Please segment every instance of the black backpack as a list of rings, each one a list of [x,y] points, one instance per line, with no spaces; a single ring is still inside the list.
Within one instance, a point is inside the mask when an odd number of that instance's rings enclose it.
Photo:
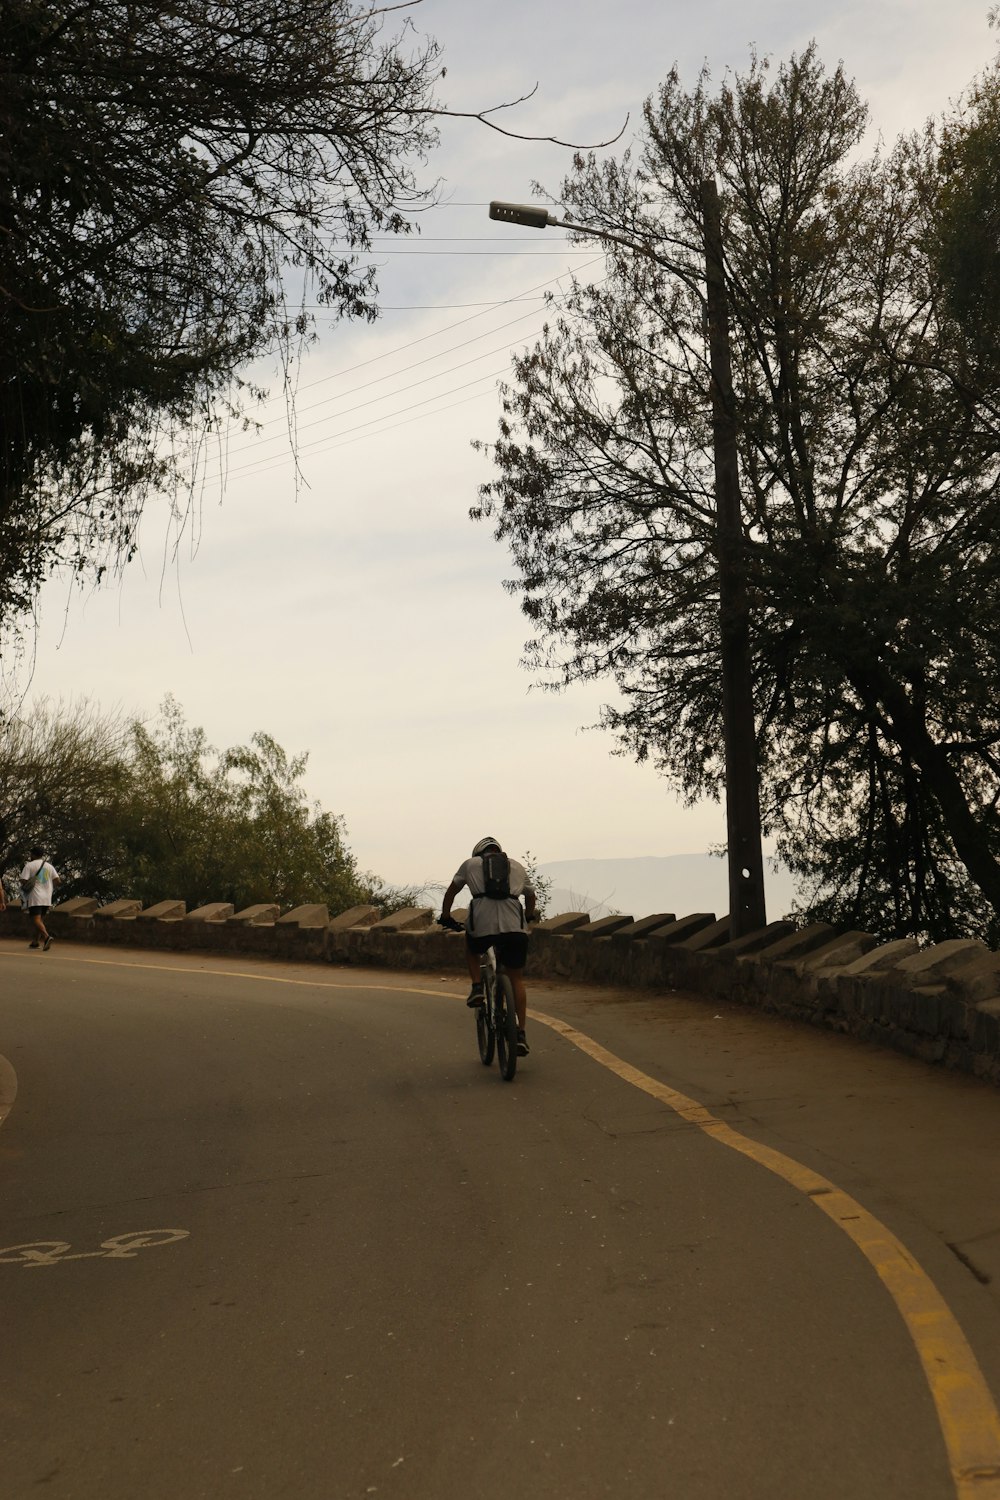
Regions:
[[[507,854],[497,851],[481,855],[483,868],[484,894],[493,899],[509,899],[511,895],[510,888],[510,862]]]

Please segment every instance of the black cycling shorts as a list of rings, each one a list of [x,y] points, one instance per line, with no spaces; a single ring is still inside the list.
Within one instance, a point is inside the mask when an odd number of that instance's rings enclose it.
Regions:
[[[476,935],[466,934],[467,947],[471,952],[481,955],[492,945],[499,964],[504,968],[510,970],[519,970],[525,967],[528,951],[528,934],[522,930],[513,932],[485,935]]]

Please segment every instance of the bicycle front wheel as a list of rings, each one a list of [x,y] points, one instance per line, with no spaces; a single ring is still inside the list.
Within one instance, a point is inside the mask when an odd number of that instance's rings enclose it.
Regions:
[[[515,1075],[517,1063],[517,1019],[512,987],[509,978],[502,973],[497,980],[496,1011],[496,1037],[498,1061],[501,1077],[506,1081],[510,1081]]]

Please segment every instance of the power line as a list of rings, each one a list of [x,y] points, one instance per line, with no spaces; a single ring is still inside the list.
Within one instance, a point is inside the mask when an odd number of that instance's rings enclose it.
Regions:
[[[387,425],[379,426],[376,431],[366,432],[353,429],[358,435],[350,437],[343,435],[321,447],[314,444],[311,456],[316,457],[359,442],[377,438],[400,427],[443,414],[460,406],[495,395],[492,387],[443,405],[430,412],[404,418],[400,421],[389,421]],[[245,474],[250,473],[262,474],[273,470],[289,461],[293,457],[291,453],[263,461],[260,465],[251,465],[232,472]],[[224,486],[231,474],[227,471],[221,475]],[[365,427],[375,424],[367,423],[360,426]]]
[[[458,304],[413,304],[397,305],[380,303],[379,308],[380,312],[422,310],[460,310],[468,308],[485,308],[506,305],[515,305],[519,303],[544,301],[544,298],[524,298],[508,299],[508,303],[486,302],[474,302]],[[319,304],[306,304],[304,310],[310,310],[323,306]]]
[[[354,394],[371,386],[396,377],[435,361],[443,359],[491,335],[513,327],[539,315],[539,310],[536,306],[531,312],[519,316],[483,333],[478,334],[434,355],[426,356],[352,388],[349,394]],[[303,413],[315,410],[328,402],[342,398],[330,396],[298,409]],[[261,425],[266,426],[282,419],[275,417],[265,421]],[[329,379],[345,378],[333,376]]]
[[[498,379],[509,372],[510,366],[509,360],[505,368],[463,383],[452,389],[424,399],[393,412],[374,418],[334,435],[334,444],[353,433],[360,432],[365,428],[375,426],[387,420],[411,411],[415,411],[433,402],[467,389],[471,386]],[[227,469],[224,464],[220,465],[220,475],[225,483],[231,476],[253,472],[262,472],[286,460],[283,456],[279,458],[268,458],[262,462],[243,465],[234,470]],[[303,446],[301,452],[310,452],[314,455],[328,450],[322,438]]]
[[[304,391],[354,372],[380,360],[387,359],[419,344],[441,336],[483,316],[492,308],[505,306],[518,299],[511,298],[484,305],[484,311],[471,314],[467,317],[453,322],[447,326],[417,337],[380,354],[371,357],[334,374],[320,377],[296,387],[296,391]],[[541,291],[562,280],[560,275],[517,294],[518,298],[535,291]],[[285,392],[269,398],[268,402],[287,399]],[[596,264],[605,258],[601,255],[593,257],[587,264]],[[583,270],[587,268],[586,264],[576,269]]]
[[[325,384],[332,380],[342,379],[358,370],[385,359],[391,358],[432,339],[440,337],[484,316],[490,311],[526,300],[529,294],[537,290],[541,291],[559,282],[562,278],[558,276],[537,285],[514,297],[484,304],[470,304],[484,309],[454,322],[445,327],[417,337],[380,354],[358,363],[343,370],[307,383],[298,388],[302,390],[312,389],[321,384]],[[264,472],[284,462],[284,457],[264,458],[258,462],[252,462],[245,464],[234,470],[228,470],[227,465],[230,451],[237,452],[246,452],[256,447],[254,443],[240,445],[236,450],[227,450],[224,459],[220,459],[220,478],[224,475],[226,479],[232,475],[256,472]],[[396,427],[407,423],[392,423],[387,427],[378,427],[378,425],[400,414],[395,412],[387,412],[382,416],[361,424],[357,428],[347,429],[350,433],[358,432],[362,436],[349,438],[352,443],[366,437],[377,436],[379,432],[392,430]],[[367,383],[369,385],[378,383],[378,379],[389,379],[436,358],[442,358],[483,338],[499,330],[491,329],[480,335],[436,356],[431,356],[425,361],[417,361],[401,370],[394,370],[388,375]],[[434,379],[442,378],[457,369],[461,369],[481,358],[488,358],[491,354],[499,351],[492,350],[473,359],[441,371]],[[488,379],[495,379],[509,370],[509,362],[504,370],[493,376],[480,377],[453,389],[462,390]],[[318,444],[324,442],[321,438],[306,446],[305,451],[330,451],[326,448],[318,450]],[[472,399],[479,399],[479,397],[467,397],[438,410],[443,411],[450,410],[452,405],[461,405]],[[390,400],[404,392],[400,391],[392,391],[374,400]],[[510,327],[532,315],[528,314],[501,325],[501,328]],[[428,402],[442,399],[453,392],[441,392],[436,396],[427,398]],[[339,416],[348,415],[346,411],[338,414],[332,414],[322,421],[336,421]],[[287,398],[287,394],[283,392],[279,396],[268,398],[268,402]],[[337,434],[334,446],[341,445],[341,441],[347,434]],[[353,411],[373,403],[365,402],[348,410]],[[603,256],[596,256],[588,264],[595,264],[599,261],[603,260]],[[364,428],[376,427],[378,432],[364,432]],[[267,438],[260,440],[264,443],[274,442],[277,438]],[[325,403],[319,402],[306,410],[311,410]],[[418,402],[415,407],[424,406],[426,402]],[[404,412],[414,409],[414,407],[402,408]],[[321,425],[318,421],[307,425],[312,426]],[[407,418],[407,422],[418,418]],[[403,389],[413,389],[412,385]],[[366,389],[364,385],[357,389]],[[284,437],[284,432],[277,437]],[[297,450],[293,447],[293,454]],[[578,269],[586,269],[585,266]]]
[[[295,422],[294,431],[296,438],[299,432],[304,431],[339,420],[373,404],[393,399],[427,383],[426,378],[422,378],[380,396],[373,397],[306,423]],[[493,348],[449,367],[430,379],[439,380],[472,364],[505,352],[509,349],[509,343],[499,348]],[[235,454],[243,453],[264,445],[284,440],[288,435],[287,431],[281,431],[269,437],[262,438],[257,442],[240,444],[228,452]],[[394,371],[379,379],[392,379],[404,371]],[[415,365],[407,368],[414,368],[427,361],[420,361]],[[327,404],[322,402],[316,406]],[[374,381],[368,384],[380,383]]]
[[[422,257],[446,256],[453,257],[457,256],[472,257],[480,256],[525,258],[540,257],[558,258],[568,255],[586,255],[591,253],[589,248],[574,249],[570,248],[560,251],[527,251],[505,250],[472,251],[428,250],[409,249],[401,250],[372,250],[371,255],[374,260],[394,255],[408,255]]]
[[[369,433],[336,441],[321,451],[328,452],[363,441],[412,423],[422,419],[417,416],[413,416],[380,428],[377,433]],[[492,391],[484,390],[473,395],[464,397],[432,412],[425,414],[429,417],[434,417],[475,400],[481,400],[484,396],[492,395]]]
[[[533,235],[510,235],[442,236],[416,235],[412,237],[414,244],[462,243],[467,244],[494,243],[504,244],[537,243],[538,237],[537,232]],[[369,244],[399,244],[406,241],[408,236],[373,236]],[[547,240],[554,243],[570,244],[569,237],[565,235],[545,235]]]

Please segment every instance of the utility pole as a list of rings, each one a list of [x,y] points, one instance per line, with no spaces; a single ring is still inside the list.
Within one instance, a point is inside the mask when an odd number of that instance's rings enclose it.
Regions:
[[[714,177],[703,181],[701,191],[704,224],[716,498],[716,550],[719,572],[722,694],[727,817],[730,933],[734,938],[766,926],[757,754],[753,705],[749,618],[739,480],[737,439],[719,197]],[[559,227],[614,243],[657,260],[655,248],[607,230],[559,218],[543,207],[494,201],[489,208],[490,219],[534,228]]]
[[[722,699],[724,734],[731,937],[741,936],[766,925],[759,794],[759,774],[756,747],[744,539],[740,495],[737,439],[719,195],[714,178],[707,178],[701,188],[704,227],[716,499],[716,541],[719,573]]]

